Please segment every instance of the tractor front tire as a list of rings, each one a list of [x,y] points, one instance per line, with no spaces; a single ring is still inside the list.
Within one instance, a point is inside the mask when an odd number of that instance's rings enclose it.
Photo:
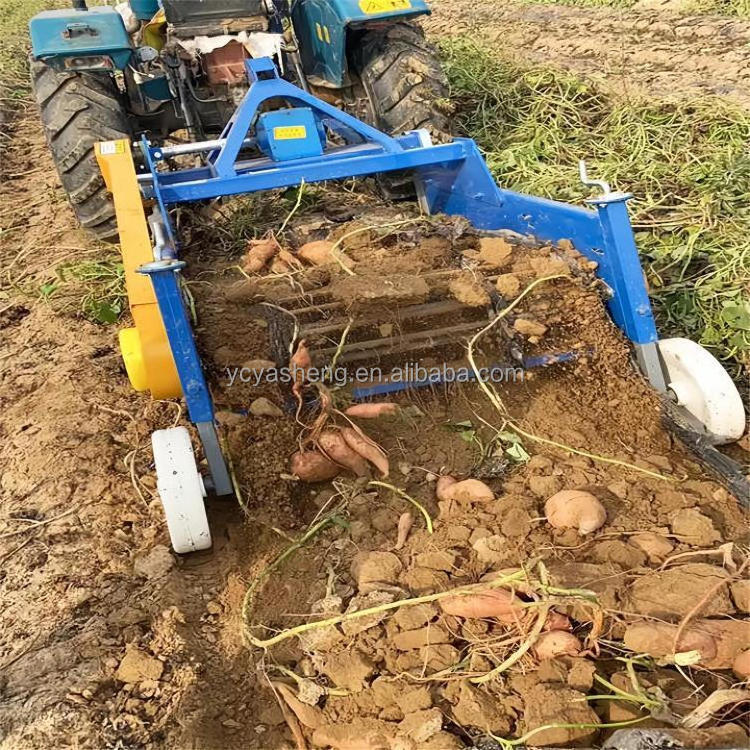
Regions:
[[[420,26],[406,22],[400,22],[381,30],[364,33],[354,54],[353,65],[360,78],[372,111],[372,121],[375,126],[388,133],[398,135],[410,130],[427,129],[437,142],[449,139],[451,110],[448,95],[448,84],[435,50],[427,41]]]
[[[114,207],[95,158],[94,147],[96,142],[131,138],[132,132],[116,83],[108,74],[59,72],[39,61],[31,61],[31,79],[47,142],[64,190],[80,224],[103,240],[116,240],[118,234]]]

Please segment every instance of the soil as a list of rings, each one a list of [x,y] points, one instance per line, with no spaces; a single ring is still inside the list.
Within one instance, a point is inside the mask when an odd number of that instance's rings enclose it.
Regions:
[[[347,530],[326,531],[299,552],[253,601],[250,633],[260,640],[309,620],[300,613],[333,616],[451,590],[541,558],[555,586],[594,590],[605,615],[599,621],[585,602],[562,601],[557,611],[589,648],[574,657],[540,663],[526,654],[506,678],[478,688],[471,684],[512,652],[490,645],[508,636],[508,623],[485,619],[473,622],[441,614],[440,606],[426,603],[314,630],[266,650],[264,669],[294,671],[306,709],[295,710],[303,734],[315,747],[464,747],[488,733],[521,733],[551,724],[582,725],[542,730],[533,736],[538,746],[593,745],[607,737],[597,724],[622,720],[612,707],[581,704],[596,671],[614,680],[622,673],[606,647],[601,651],[590,639],[618,642],[624,635],[629,648],[664,659],[681,622],[701,600],[700,617],[678,640],[683,651],[700,646],[705,633],[722,645],[701,655],[713,672],[697,669],[700,696],[731,682],[726,670],[748,643],[748,622],[738,621],[743,592],[730,599],[731,573],[704,551],[721,541],[746,539],[747,533],[739,507],[661,430],[658,403],[631,368],[626,347],[606,317],[591,266],[567,248],[531,247],[512,238],[482,238],[465,228],[453,228],[452,237],[432,259],[427,274],[443,274],[438,290],[469,308],[488,302],[497,269],[513,273],[521,287],[549,274],[564,275],[520,304],[509,318],[515,338],[532,355],[575,347],[587,353],[573,365],[547,369],[521,384],[498,388],[512,415],[528,432],[637,465],[668,480],[624,470],[531,441],[523,444],[535,455],[525,464],[489,462],[447,426],[473,427],[479,442],[490,439],[480,425],[498,421],[476,385],[452,386],[447,393],[414,392],[396,397],[403,416],[357,423],[388,455],[396,483],[433,518],[434,533],[427,532],[417,514],[405,545],[396,545],[397,527],[411,508],[405,499],[342,475],[333,487],[309,486],[318,519],[326,511],[346,520]],[[369,245],[346,248],[351,278],[340,268],[313,269],[282,277],[272,273],[255,282],[254,299],[284,300],[293,311],[295,294],[308,303],[320,300],[319,290],[347,288],[349,324],[376,309],[383,321],[396,296],[406,305],[432,300],[435,286],[406,284],[402,274],[384,274],[371,260],[377,256],[388,270],[421,252],[412,232],[378,241],[373,231]],[[549,527],[543,516],[544,501],[558,490],[576,488],[592,491],[607,509],[607,525],[591,537]],[[434,479],[445,472],[487,480],[493,500],[471,504],[437,500]],[[197,271],[212,290],[200,307],[227,315],[231,306],[219,292],[237,283],[228,273],[235,261],[230,257]],[[670,707],[683,716],[701,701],[677,670],[664,670],[670,677]],[[299,220],[344,237],[353,229],[327,218],[323,212]],[[404,218],[363,211],[358,223],[374,226]],[[503,243],[502,262],[486,269],[489,240]],[[253,442],[262,425],[234,423],[243,443]],[[244,462],[253,460],[252,477],[260,470],[249,452],[233,458],[242,478],[249,478]],[[283,593],[298,616],[290,622],[276,608]],[[303,425],[319,420],[319,402],[299,413]],[[296,428],[285,448],[289,455],[310,432]],[[241,407],[232,388],[220,391],[228,409]],[[718,728],[746,741],[742,726],[731,724]],[[304,507],[304,488],[285,476]],[[345,389],[333,393],[341,409],[349,399]],[[669,730],[676,720],[652,719],[651,724]],[[320,689],[349,692],[320,698]],[[242,331],[262,323],[247,316]],[[428,226],[417,233],[435,244]],[[338,314],[327,309],[324,319],[330,324]],[[671,628],[654,641],[658,625]],[[646,669],[644,683],[657,677]],[[666,557],[676,562],[661,570]]]
[[[582,353],[577,360],[498,389],[514,420],[528,433],[640,466],[665,480],[521,438],[531,460],[519,463],[515,443],[492,444],[499,416],[474,384],[454,384],[397,396],[399,415],[358,425],[389,454],[392,482],[421,504],[435,526],[431,535],[421,514],[406,499],[343,473],[333,484],[305,485],[289,475],[289,458],[301,435],[286,390],[275,383],[229,382],[227,368],[267,369],[276,356],[258,300],[301,296],[290,278],[243,280],[237,269],[245,243],[219,244],[228,231],[200,232],[206,216],[186,221],[190,284],[199,312],[197,334],[241,493],[240,503],[208,501],[214,544],[212,551],[180,558],[171,552],[156,488],[149,438],[152,430],[188,422],[178,402],[155,402],[130,390],[117,350],[115,330],[84,321],[76,308],[43,299],[38,285],[65,259],[101,257],[111,252],[76,228],[52,168],[33,109],[16,118],[3,153],[0,320],[0,748],[294,748],[290,715],[305,716],[304,739],[319,747],[461,748],[490,732],[509,737],[554,721],[587,724],[633,718],[633,705],[620,701],[583,702],[585,692],[601,692],[593,670],[624,690],[632,689],[624,664],[613,659],[624,640],[640,651],[654,635],[653,622],[669,627],[665,654],[713,639],[717,650],[705,667],[638,666],[640,685],[662,691],[679,716],[734,679],[725,665],[746,645],[747,593],[717,546],[722,542],[748,543],[746,521],[737,504],[660,427],[658,403],[630,366],[627,348],[606,319],[592,273],[564,248],[529,248],[510,238],[493,238],[487,247],[459,221],[401,227],[383,235],[385,224],[414,218],[407,209],[374,207],[373,192],[335,194],[297,215],[284,239],[291,251],[310,240],[342,240],[342,250],[370,294],[386,276],[448,271],[460,280],[494,279],[485,288],[511,299],[534,278],[567,268],[570,274],[521,304],[508,333],[528,356],[572,347]],[[533,578],[541,560],[554,587],[592,590],[606,615],[574,595],[553,605],[590,652],[539,664],[530,650],[500,679],[478,687],[460,672],[479,677],[514,651],[531,625],[526,616],[514,625],[446,616],[434,601],[319,629],[266,650],[247,646],[243,612],[255,638],[266,638],[325,613],[351,612],[496,578],[500,571],[526,563]],[[543,518],[544,500],[559,489],[592,491],[607,508],[607,525],[590,536],[550,528]],[[434,492],[438,474],[486,481],[494,498],[482,504],[438,502]],[[738,709],[726,712],[700,734],[705,745],[746,744],[746,720]],[[607,732],[586,728],[545,730],[534,737],[538,744],[601,743]],[[348,276],[337,266],[305,271],[306,291],[326,288]],[[272,570],[273,561],[320,518],[333,518],[326,528]],[[686,605],[707,599],[680,641],[675,632]],[[288,682],[309,710],[285,707],[289,687],[275,695],[269,681]],[[412,515],[411,531],[400,550],[394,547],[405,512]],[[389,306],[376,293],[361,310],[378,315]],[[278,201],[268,224],[279,227],[289,206]],[[528,604],[538,592],[519,584],[519,596]],[[421,301],[418,290],[404,281],[409,303]],[[663,715],[645,722],[675,732]],[[277,410],[250,406],[261,397],[285,411]],[[304,421],[317,414],[314,401],[300,413]]]
[[[658,97],[717,95],[733,99],[745,106],[750,105],[750,22],[742,19],[680,13],[661,6],[657,8],[640,7],[626,10],[529,3],[481,3],[470,0],[435,0],[433,15],[424,23],[433,37],[468,34],[502,46],[504,55],[511,54],[526,62],[551,65],[573,71],[622,93],[637,92]]]

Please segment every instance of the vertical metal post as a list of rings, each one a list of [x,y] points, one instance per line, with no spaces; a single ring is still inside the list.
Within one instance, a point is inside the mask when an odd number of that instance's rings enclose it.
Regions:
[[[658,334],[648,293],[627,209],[627,202],[632,196],[626,193],[615,192],[606,194],[586,201],[597,209],[604,242],[602,264],[603,276],[612,289],[614,295],[609,302],[612,317],[634,344],[639,365],[652,386],[661,393],[666,391],[665,379],[658,353]]]
[[[232,482],[220,446],[214,420],[213,403],[203,373],[188,317],[182,299],[178,282],[178,272],[187,265],[184,261],[172,260],[161,260],[140,266],[137,272],[150,277],[186,402],[190,418],[198,430],[212,477],[215,494],[228,495],[233,493]]]

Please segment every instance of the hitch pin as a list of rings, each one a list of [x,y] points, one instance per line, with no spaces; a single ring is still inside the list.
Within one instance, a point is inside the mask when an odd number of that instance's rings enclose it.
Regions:
[[[582,158],[579,162],[579,173],[581,182],[588,187],[597,187],[601,189],[603,197],[609,195],[612,193],[610,185],[607,181],[594,179],[589,178],[585,162]]]

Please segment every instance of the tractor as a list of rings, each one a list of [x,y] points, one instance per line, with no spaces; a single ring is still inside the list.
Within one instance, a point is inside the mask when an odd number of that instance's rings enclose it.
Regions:
[[[93,153],[96,142],[147,137],[148,142],[172,143],[172,154],[184,143],[217,141],[247,90],[246,59],[272,57],[285,79],[391,135],[425,128],[439,141],[448,133],[450,112],[446,80],[436,56],[415,19],[430,12],[425,0],[131,0],[115,6],[87,7],[85,0],[73,0],[72,9],[42,11],[30,20],[32,83],[49,147],[62,184],[80,224],[103,240],[115,240],[118,234],[114,208]],[[380,185],[394,199],[410,192],[412,183],[395,174]]]

